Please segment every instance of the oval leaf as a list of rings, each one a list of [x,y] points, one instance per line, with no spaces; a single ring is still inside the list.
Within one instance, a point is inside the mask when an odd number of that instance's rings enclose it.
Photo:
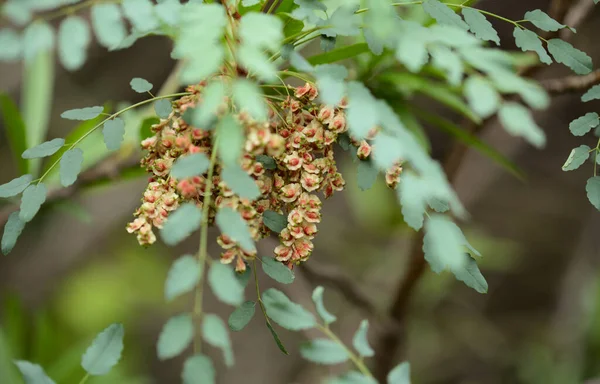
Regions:
[[[289,299],[284,293],[273,288],[271,288],[262,293],[262,298],[267,314],[271,319],[284,328],[295,331],[300,330],[313,328],[317,324],[314,316],[300,305],[289,300]]]
[[[144,79],[140,78],[133,78],[130,83],[131,88],[136,92],[139,93],[145,93],[150,91],[153,87],[151,83]]]
[[[10,214],[8,219],[5,225],[1,243],[1,250],[4,255],[8,255],[12,250],[16,244],[18,238],[22,232],[25,226],[25,222],[22,221],[19,217],[19,211]]]
[[[568,158],[562,167],[562,171],[570,171],[578,169],[590,156],[590,147],[586,145],[582,145],[573,149],[570,153]]]
[[[574,120],[569,124],[569,128],[571,132],[574,136],[582,136],[586,134],[593,128],[597,127],[600,123],[600,116],[595,112],[590,112],[585,115]]]
[[[173,166],[171,170],[171,176],[177,179],[187,178],[204,174],[209,169],[210,161],[207,156],[203,153],[196,153],[189,155],[183,156],[177,159]]]
[[[256,303],[252,301],[246,301],[241,305],[229,316],[228,321],[229,328],[234,331],[241,331],[251,320],[255,313],[255,309]]]
[[[176,211],[171,213],[163,227],[160,231],[161,236],[164,242],[168,245],[174,245],[180,242],[186,238],[200,227],[202,216],[202,212],[192,203],[184,203]]]
[[[220,263],[213,263],[210,268],[208,274],[208,282],[213,292],[218,299],[227,304],[235,306],[240,305],[244,299],[244,288],[238,279],[236,278],[234,270],[229,266],[224,265]]]
[[[188,313],[170,318],[162,328],[157,345],[157,351],[159,359],[163,360],[175,357],[184,351],[192,341],[194,333],[194,328],[192,318]]]
[[[586,189],[587,197],[594,207],[600,211],[600,176],[596,176],[589,179],[586,184]]]
[[[225,364],[229,367],[233,366],[234,360],[233,352],[231,347],[231,343],[227,329],[224,323],[217,315],[212,314],[208,314],[204,316],[202,323],[202,335],[205,341],[211,345],[220,348],[223,353]]]
[[[0,185],[0,198],[4,198],[11,197],[17,195],[25,190],[29,185],[33,179],[32,175],[26,174],[14,179],[7,183]]]
[[[103,375],[108,373],[112,368],[120,360],[123,347],[124,327],[120,324],[112,324],[99,334],[95,338],[82,357],[81,366],[91,375]]]
[[[390,371],[387,377],[387,384],[410,384],[410,366],[408,362],[403,362]]]
[[[68,16],[61,24],[58,33],[58,51],[61,62],[66,69],[72,71],[81,68],[85,62],[87,54],[86,51],[91,39],[89,28],[87,22],[79,16]]]
[[[196,355],[187,359],[184,364],[182,375],[183,384],[216,384],[216,374],[214,366],[211,359],[204,355]]]
[[[63,112],[61,115],[62,118],[72,120],[78,120],[82,121],[91,120],[99,116],[103,111],[105,107],[99,106],[95,106],[93,107],[87,107],[79,109],[74,109]]]
[[[337,317],[326,310],[323,301],[323,297],[324,289],[321,285],[315,288],[312,294],[312,299],[315,305],[318,314],[326,325],[332,323],[337,320]]]
[[[374,351],[369,344],[367,335],[368,331],[368,320],[363,320],[360,324],[359,328],[355,334],[353,338],[353,344],[354,348],[358,351],[359,355],[363,357],[370,357],[374,356]]]
[[[200,280],[202,267],[198,262],[197,259],[190,255],[184,255],[175,261],[169,271],[168,274],[165,285],[165,298],[169,301],[182,294],[192,291]]]
[[[60,161],[60,178],[61,184],[65,187],[72,185],[76,181],[81,169],[83,161],[83,152],[80,148],[75,148],[65,152],[62,157]]]
[[[245,251],[253,253],[256,252],[256,249],[246,221],[242,217],[240,213],[228,207],[223,207],[217,213],[216,218],[216,222],[222,233],[226,235],[238,243]]]
[[[53,380],[49,378],[42,367],[36,364],[31,363],[27,361],[15,361],[15,364],[21,373],[26,384],[56,384]]]
[[[20,208],[19,219],[26,223],[32,220],[39,210],[41,206],[46,200],[47,189],[43,183],[40,183],[35,185],[31,185],[25,189],[23,193]]]
[[[330,365],[343,363],[349,359],[348,353],[344,347],[334,341],[327,339],[314,339],[307,343],[303,344],[300,348],[300,353],[302,357],[312,362]]]
[[[583,75],[589,74],[593,69],[592,59],[585,53],[573,47],[571,44],[559,39],[552,39],[548,41],[548,49],[556,61],[565,65],[574,71],[576,74]]]
[[[125,129],[125,122],[120,118],[114,118],[116,119],[109,120],[105,122],[102,131],[105,144],[108,150],[114,151],[119,149],[124,139]]]
[[[263,222],[266,227],[275,232],[279,233],[287,227],[288,222],[286,216],[278,213],[271,210],[266,210],[263,214]]]
[[[222,170],[221,175],[222,179],[233,192],[245,199],[254,200],[261,196],[261,193],[254,179],[240,167],[236,165],[232,166],[227,166]]]
[[[285,284],[291,284],[294,280],[295,277],[293,272],[287,266],[273,258],[264,258],[262,261],[262,268],[265,273],[273,279],[280,283]]]
[[[50,156],[57,152],[57,151],[61,149],[65,142],[63,138],[57,138],[38,145],[23,152],[22,158],[27,159],[40,158]]]
[[[154,103],[154,108],[156,113],[159,117],[163,119],[167,119],[170,115],[172,111],[172,106],[171,101],[170,101],[166,99],[162,99],[157,101]]]

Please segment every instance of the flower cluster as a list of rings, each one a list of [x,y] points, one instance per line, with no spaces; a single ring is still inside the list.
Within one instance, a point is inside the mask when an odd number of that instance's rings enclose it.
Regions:
[[[204,175],[178,180],[170,176],[170,170],[175,160],[186,154],[203,153],[209,156],[213,152],[211,131],[189,125],[183,117],[186,110],[202,102],[202,85],[188,87],[191,94],[178,100],[171,115],[152,128],[155,135],[142,141],[142,148],[149,152],[141,162],[152,175],[144,196],[142,205],[135,213],[136,219],[126,227],[130,233],[136,233],[140,244],[151,245],[156,239],[152,228],[161,228],[168,216],[181,202],[192,202],[201,208],[208,190],[212,195],[208,221],[212,224],[218,208],[229,207],[238,211],[246,222],[255,241],[270,235],[271,231],[263,222],[263,214],[269,210],[287,217],[287,225],[279,235],[281,244],[274,249],[276,259],[290,266],[306,260],[314,248],[312,241],[317,232],[317,225],[321,220],[321,200],[317,193],[322,192],[325,199],[344,188],[345,182],[338,170],[334,158],[334,146],[339,136],[347,132],[345,101],[334,107],[317,104],[318,90],[309,83],[291,90],[294,96],[290,94],[280,102],[273,103],[268,123],[258,123],[242,112],[235,115],[245,131],[244,153],[240,161],[242,169],[255,180],[261,194],[254,202],[240,197],[221,179],[221,167],[218,162],[214,167],[210,188]],[[222,263],[234,263],[237,271],[245,271],[246,261],[256,256],[240,247],[235,240],[222,234],[217,241],[224,250],[221,256]],[[372,149],[368,142],[349,139],[356,149],[357,156],[362,160],[368,159]],[[392,187],[397,184],[402,169],[399,165],[386,173],[386,182]],[[221,110],[226,111],[226,99]],[[377,133],[376,127],[369,139]]]

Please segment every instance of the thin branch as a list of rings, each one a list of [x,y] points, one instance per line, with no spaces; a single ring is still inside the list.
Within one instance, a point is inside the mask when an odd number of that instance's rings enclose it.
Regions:
[[[582,76],[569,76],[561,78],[544,80],[540,83],[549,93],[554,95],[584,90],[592,86],[600,83],[600,70],[596,70],[589,74]]]
[[[563,23],[574,28],[579,27],[591,13],[595,5],[593,1],[589,0],[579,0],[579,2],[568,11],[565,16]],[[573,35],[568,29],[561,30],[559,35],[561,39],[567,40],[571,38]]]

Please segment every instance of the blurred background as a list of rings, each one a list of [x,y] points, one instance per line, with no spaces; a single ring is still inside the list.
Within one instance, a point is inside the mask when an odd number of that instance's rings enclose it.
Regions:
[[[310,307],[310,295],[315,285],[324,284],[326,305],[339,319],[333,330],[348,342],[363,317],[371,321],[370,340],[374,346],[389,329],[402,334],[394,362],[410,360],[414,383],[494,384],[499,383],[549,384],[600,383],[600,214],[587,202],[584,185],[591,171],[564,172],[560,169],[571,149],[583,143],[569,134],[568,122],[599,107],[600,103],[580,103],[581,92],[554,97],[550,108],[535,115],[548,137],[548,146],[540,151],[509,135],[493,120],[482,131],[481,138],[516,163],[527,175],[521,181],[478,152],[468,150],[453,181],[456,189],[472,217],[461,225],[470,242],[484,255],[477,261],[489,284],[489,293],[480,295],[446,273],[437,276],[427,268],[416,280],[399,324],[389,325],[388,312],[407,273],[414,267],[410,254],[415,233],[404,224],[394,193],[380,179],[373,189],[363,192],[357,188],[355,164],[345,152],[338,159],[348,187],[324,203],[323,219],[309,263],[296,269],[296,283],[280,287],[291,299]],[[0,354],[41,364],[57,383],[78,383],[84,373],[79,364],[81,355],[94,336],[112,322],[122,322],[127,330],[123,358],[109,376],[93,378],[90,383],[152,384],[178,382],[183,358],[159,362],[155,347],[158,334],[167,317],[191,307],[191,296],[166,305],[162,287],[170,264],[177,256],[194,251],[198,244],[195,235],[173,249],[158,243],[145,249],[124,228],[139,203],[147,178],[134,167],[121,175],[114,167],[115,159],[134,157],[140,137],[135,129],[126,139],[126,145],[117,155],[106,152],[100,134],[86,140],[86,162],[101,164],[93,169],[106,174],[110,182],[91,185],[43,207],[41,214],[28,226],[10,256],[0,258]],[[143,77],[158,87],[166,81],[175,64],[170,58],[169,39],[149,36],[123,51],[109,52],[93,44],[86,65],[79,71],[67,72],[59,65],[53,66],[53,84],[49,87],[48,138],[67,137],[81,126],[59,118],[63,110],[105,104],[113,110],[123,103],[133,103],[144,99],[129,88],[130,78]],[[299,357],[296,346],[311,335],[279,331],[291,355],[282,355],[258,314],[244,331],[232,335],[237,364],[230,370],[224,369],[219,351],[206,347],[218,366],[218,383],[318,383],[320,379],[341,369],[311,365]],[[600,10],[589,7],[587,16],[570,41],[600,63],[600,50],[597,43]],[[549,9],[550,1],[480,1],[477,6],[518,21],[528,9]],[[23,65],[1,63],[0,90],[18,104],[23,96]],[[8,145],[6,123],[0,122],[0,184],[21,174]],[[426,126],[434,157],[444,159],[454,138]],[[233,309],[217,302],[208,291],[205,308],[226,318]],[[348,282],[371,302],[367,305],[357,305],[343,293]],[[567,68],[555,66],[536,72],[539,79],[567,76]],[[495,23],[505,49],[514,49],[511,28]],[[0,367],[0,383],[21,382],[12,366]],[[266,239],[258,245],[261,255],[271,255],[277,239]],[[8,200],[0,208],[1,227],[14,207]],[[138,127],[147,116],[130,113],[127,123]],[[208,252],[218,254],[213,230]],[[425,99],[420,104],[437,112],[440,107]],[[459,123],[461,119],[440,108],[439,112]],[[319,52],[318,43],[305,52]],[[264,278],[263,290],[274,283]]]

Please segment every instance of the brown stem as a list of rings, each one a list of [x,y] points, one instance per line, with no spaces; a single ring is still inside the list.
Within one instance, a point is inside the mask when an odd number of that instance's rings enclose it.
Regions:
[[[540,84],[551,94],[560,94],[584,90],[592,86],[600,83],[600,70],[596,70],[589,74],[582,76],[569,76],[561,78],[544,80]]]

